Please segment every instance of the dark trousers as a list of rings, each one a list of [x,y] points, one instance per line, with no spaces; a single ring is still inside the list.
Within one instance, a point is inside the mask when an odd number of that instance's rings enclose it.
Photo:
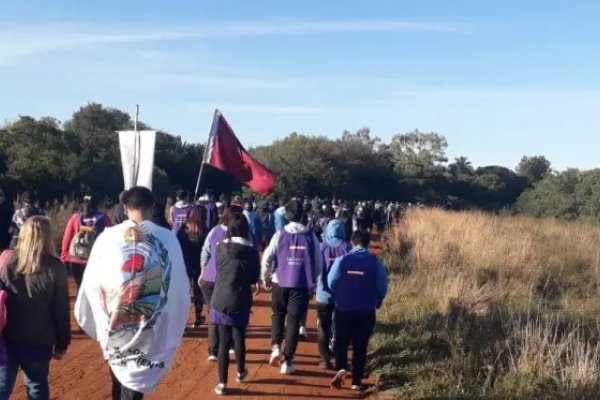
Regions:
[[[229,325],[216,325],[219,334],[218,365],[220,383],[228,383],[229,354],[230,344],[233,340],[238,373],[242,373],[245,369],[245,365],[246,349],[245,345],[246,327],[237,327]]]
[[[112,382],[112,400],[142,400],[144,396],[142,393],[135,391],[131,389],[127,388],[121,384],[113,373],[111,368],[110,370]]]
[[[82,281],[86,265],[87,264],[69,263],[68,262],[67,267],[74,279],[76,283],[78,289],[78,291],[81,286]]]
[[[45,400],[49,399],[49,390],[48,377],[50,361],[51,360],[28,361],[23,361],[8,360],[5,365],[0,366],[0,400],[8,400],[14,387],[17,378],[19,367],[23,372],[23,380],[27,390],[28,399],[39,400]]]
[[[195,322],[202,322],[203,318],[203,309],[204,299],[202,291],[198,283],[199,273],[198,275],[190,277],[190,285],[192,289],[192,296],[195,309]]]
[[[335,304],[317,303],[318,329],[318,347],[320,356],[324,360],[329,360],[331,357],[329,346],[332,335],[333,315],[335,307]]]
[[[218,352],[219,340],[219,333],[216,325],[211,322],[209,317],[208,328],[209,347],[208,349],[209,355],[217,356]],[[201,290],[202,295],[207,305],[211,306],[210,305],[215,285],[214,282],[209,282],[201,280],[199,285]]]
[[[342,312],[336,311],[334,319],[335,323],[335,352],[336,368],[339,370],[343,369],[348,370],[348,348],[351,343],[353,350],[352,365],[352,385],[360,385],[364,374],[366,362],[367,349],[370,337],[373,331],[375,323],[375,312],[357,313]]]
[[[301,320],[307,311],[310,296],[308,289],[287,288],[283,288],[274,283],[272,290],[272,329],[271,333],[272,339],[272,344],[281,345],[285,337],[285,347],[284,354],[286,361],[290,361],[294,358],[299,338],[299,329]]]

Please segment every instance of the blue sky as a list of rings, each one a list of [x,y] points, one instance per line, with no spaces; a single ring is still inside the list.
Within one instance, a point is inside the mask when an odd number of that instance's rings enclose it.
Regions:
[[[366,126],[383,139],[415,129],[440,132],[449,139],[448,156],[466,155],[477,165],[497,164],[514,167],[522,155],[544,154],[557,169],[599,167],[600,136],[600,1],[507,0],[503,1],[461,0],[404,1],[400,0],[286,0],[154,1],[126,0],[83,1],[1,0],[0,5],[0,120],[13,120],[19,115],[50,115],[65,120],[80,106],[91,100],[131,112],[139,102],[143,121],[194,142],[205,141],[215,106],[221,109],[246,146],[266,144],[293,131],[337,137],[344,129],[353,130]]]

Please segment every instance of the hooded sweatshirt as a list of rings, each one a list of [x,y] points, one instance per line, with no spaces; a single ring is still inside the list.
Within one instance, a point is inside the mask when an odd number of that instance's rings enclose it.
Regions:
[[[323,304],[334,303],[333,295],[329,288],[327,281],[328,273],[336,258],[340,257],[348,253],[351,249],[351,245],[346,239],[346,230],[344,222],[338,219],[333,219],[328,224],[325,231],[324,240],[320,247],[323,256],[324,264],[323,273],[318,277],[316,298],[318,303],[325,303]]]
[[[216,202],[210,199],[210,197],[205,195],[199,198],[196,204],[202,206],[206,209],[206,227],[208,231],[215,227],[218,223],[218,207]]]
[[[173,233],[178,234],[181,229],[186,223],[189,217],[193,210],[193,205],[183,201],[177,201],[171,211],[172,229]]]
[[[263,255],[261,266],[261,280],[276,283],[282,287],[314,290],[316,277],[320,276],[323,266],[323,261],[316,236],[305,226],[297,222],[289,222],[282,230],[275,233]],[[289,260],[293,263],[279,261],[283,259]],[[299,282],[288,282],[297,278]],[[284,254],[289,251],[292,254]],[[299,261],[303,266],[298,265]]]

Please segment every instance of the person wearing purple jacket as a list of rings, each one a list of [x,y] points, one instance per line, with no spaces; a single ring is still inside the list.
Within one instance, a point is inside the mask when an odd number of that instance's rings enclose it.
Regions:
[[[188,219],[194,208],[193,204],[190,203],[191,196],[189,192],[184,190],[178,190],[176,194],[176,198],[177,200],[171,211],[171,219],[172,223],[171,228],[172,232],[177,236],[179,232],[186,224]]]
[[[302,203],[294,199],[286,204],[286,217],[289,222],[281,231],[276,232],[264,253],[261,265],[261,278],[264,288],[272,291],[272,352],[270,358],[270,365],[279,366],[281,358],[281,345],[285,337],[286,343],[284,353],[285,361],[281,366],[281,374],[291,374],[296,371],[293,362],[299,338],[299,330],[302,317],[307,310],[311,295],[314,291],[317,279],[323,268],[323,258],[316,238],[312,230],[301,223],[304,211]]]
[[[322,272],[318,279],[316,297],[316,302],[318,321],[318,346],[321,359],[319,366],[323,369],[327,370],[332,369],[329,346],[332,336],[332,320],[335,307],[333,294],[329,288],[327,280],[329,271],[337,258],[345,255],[351,250],[351,246],[346,236],[345,224],[342,220],[336,219],[332,219],[328,224],[324,230],[324,241],[320,244],[320,248],[324,261],[324,267]]]
[[[340,388],[347,374],[348,365],[348,348],[351,343],[353,349],[352,366],[352,390],[361,391],[366,362],[368,344],[375,325],[376,317],[376,311],[382,304],[387,292],[388,282],[386,270],[377,257],[369,252],[370,234],[365,229],[353,232],[351,241],[354,248],[347,254],[336,259],[328,274],[327,281],[335,299],[335,356],[337,373],[330,383],[332,387]]]
[[[206,226],[207,230],[210,230],[216,226],[219,222],[219,216],[217,204],[216,204],[213,192],[209,188],[202,197],[199,198],[196,204],[199,206],[203,206],[206,210]]]

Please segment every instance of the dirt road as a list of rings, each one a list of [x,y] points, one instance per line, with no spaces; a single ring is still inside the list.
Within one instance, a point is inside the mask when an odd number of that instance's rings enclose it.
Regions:
[[[316,340],[316,314],[313,303],[309,312],[309,341],[300,343],[295,361],[297,373],[288,376],[280,374],[279,370],[270,366],[267,359],[270,351],[270,296],[264,292],[256,298],[247,338],[247,365],[250,373],[247,384],[235,384],[235,361],[230,364],[229,398],[258,399],[343,399],[366,398],[370,393],[358,394],[347,389],[337,390],[328,387],[333,372],[320,370],[317,365],[319,361]],[[50,376],[51,395],[53,399],[93,400],[110,399],[111,391],[110,378],[108,368],[102,357],[98,344],[80,333],[74,333],[73,341],[67,356],[62,361],[52,361]],[[172,368],[155,393],[147,396],[148,399],[211,399],[222,397],[214,395],[213,389],[217,384],[217,363],[206,362],[208,341],[206,327],[186,333]],[[26,398],[25,389],[19,379],[12,398],[20,400]],[[77,325],[73,320],[72,327],[74,332],[80,332]],[[380,243],[374,243],[374,251],[380,250]],[[70,288],[74,296],[74,287]]]

